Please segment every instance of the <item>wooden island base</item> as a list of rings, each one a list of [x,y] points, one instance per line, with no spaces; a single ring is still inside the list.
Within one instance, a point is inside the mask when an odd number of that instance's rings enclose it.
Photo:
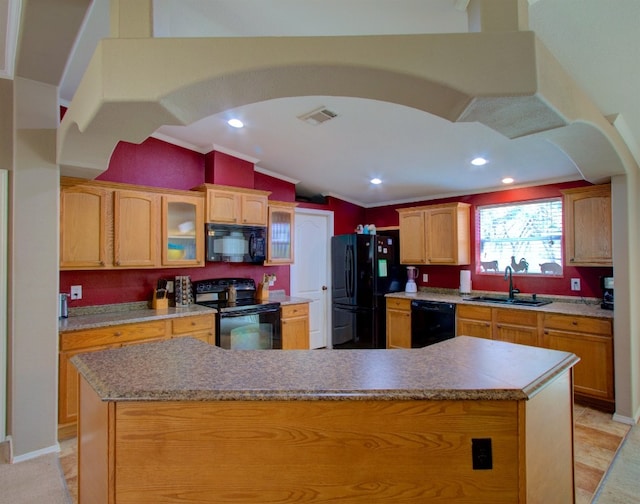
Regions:
[[[81,504],[246,503],[423,503],[427,502],[495,504],[574,503],[571,367],[561,372],[527,400],[338,400],[104,401],[83,377],[80,386],[79,459],[79,495]],[[477,439],[490,439],[491,461],[487,452],[476,454],[480,462],[490,463],[491,469],[474,469],[472,447]]]

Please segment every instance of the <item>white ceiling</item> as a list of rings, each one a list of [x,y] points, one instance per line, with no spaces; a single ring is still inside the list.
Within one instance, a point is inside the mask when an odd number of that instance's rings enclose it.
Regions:
[[[501,178],[511,175],[517,186],[581,178],[575,163],[556,147],[542,138],[527,137],[511,140],[479,123],[452,123],[421,111],[384,102],[344,97],[312,96],[264,101],[215,115],[187,126],[163,126],[155,135],[203,152],[217,149],[254,162],[257,169],[298,183],[298,191],[305,195],[328,194],[368,207],[386,204],[502,189]],[[459,0],[154,0],[154,37],[262,36],[404,34],[467,32],[467,12],[458,8],[467,4]],[[640,62],[635,49],[640,46],[640,2],[636,0],[616,0],[614,9],[610,0],[529,0],[529,25],[604,115],[622,114],[632,134],[631,141],[640,144]],[[60,85],[61,102],[70,102],[98,40],[109,35],[109,0],[95,0]],[[339,114],[336,118],[318,126],[307,125],[296,117],[322,106]],[[232,114],[240,117],[247,124],[243,130],[233,130],[225,122]],[[482,168],[473,168],[468,162],[476,155],[485,155],[490,162]],[[11,44],[8,30],[3,49],[5,70],[10,63]],[[7,19],[11,8],[18,0],[0,0],[0,7]],[[373,186],[367,181],[373,176],[383,179],[381,186]]]

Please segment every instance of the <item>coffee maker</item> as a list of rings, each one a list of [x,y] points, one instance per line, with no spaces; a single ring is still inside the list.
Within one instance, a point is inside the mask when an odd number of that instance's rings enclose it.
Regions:
[[[601,308],[610,310],[614,310],[614,277],[603,277],[601,282],[601,286],[603,291],[603,299],[601,304]]]

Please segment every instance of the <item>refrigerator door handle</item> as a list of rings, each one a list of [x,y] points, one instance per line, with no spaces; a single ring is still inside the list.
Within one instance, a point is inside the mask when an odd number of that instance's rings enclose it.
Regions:
[[[353,245],[348,245],[347,247],[345,275],[345,281],[347,292],[347,297],[353,297],[354,279],[354,262],[355,262]]]

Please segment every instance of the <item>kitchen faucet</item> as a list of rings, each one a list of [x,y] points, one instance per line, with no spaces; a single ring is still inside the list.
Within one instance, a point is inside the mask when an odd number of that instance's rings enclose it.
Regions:
[[[512,274],[512,270],[511,266],[507,266],[505,269],[504,281],[509,280],[509,294],[508,298],[510,301],[514,300],[514,294],[516,293],[520,293],[520,289],[514,289],[513,287]]]

